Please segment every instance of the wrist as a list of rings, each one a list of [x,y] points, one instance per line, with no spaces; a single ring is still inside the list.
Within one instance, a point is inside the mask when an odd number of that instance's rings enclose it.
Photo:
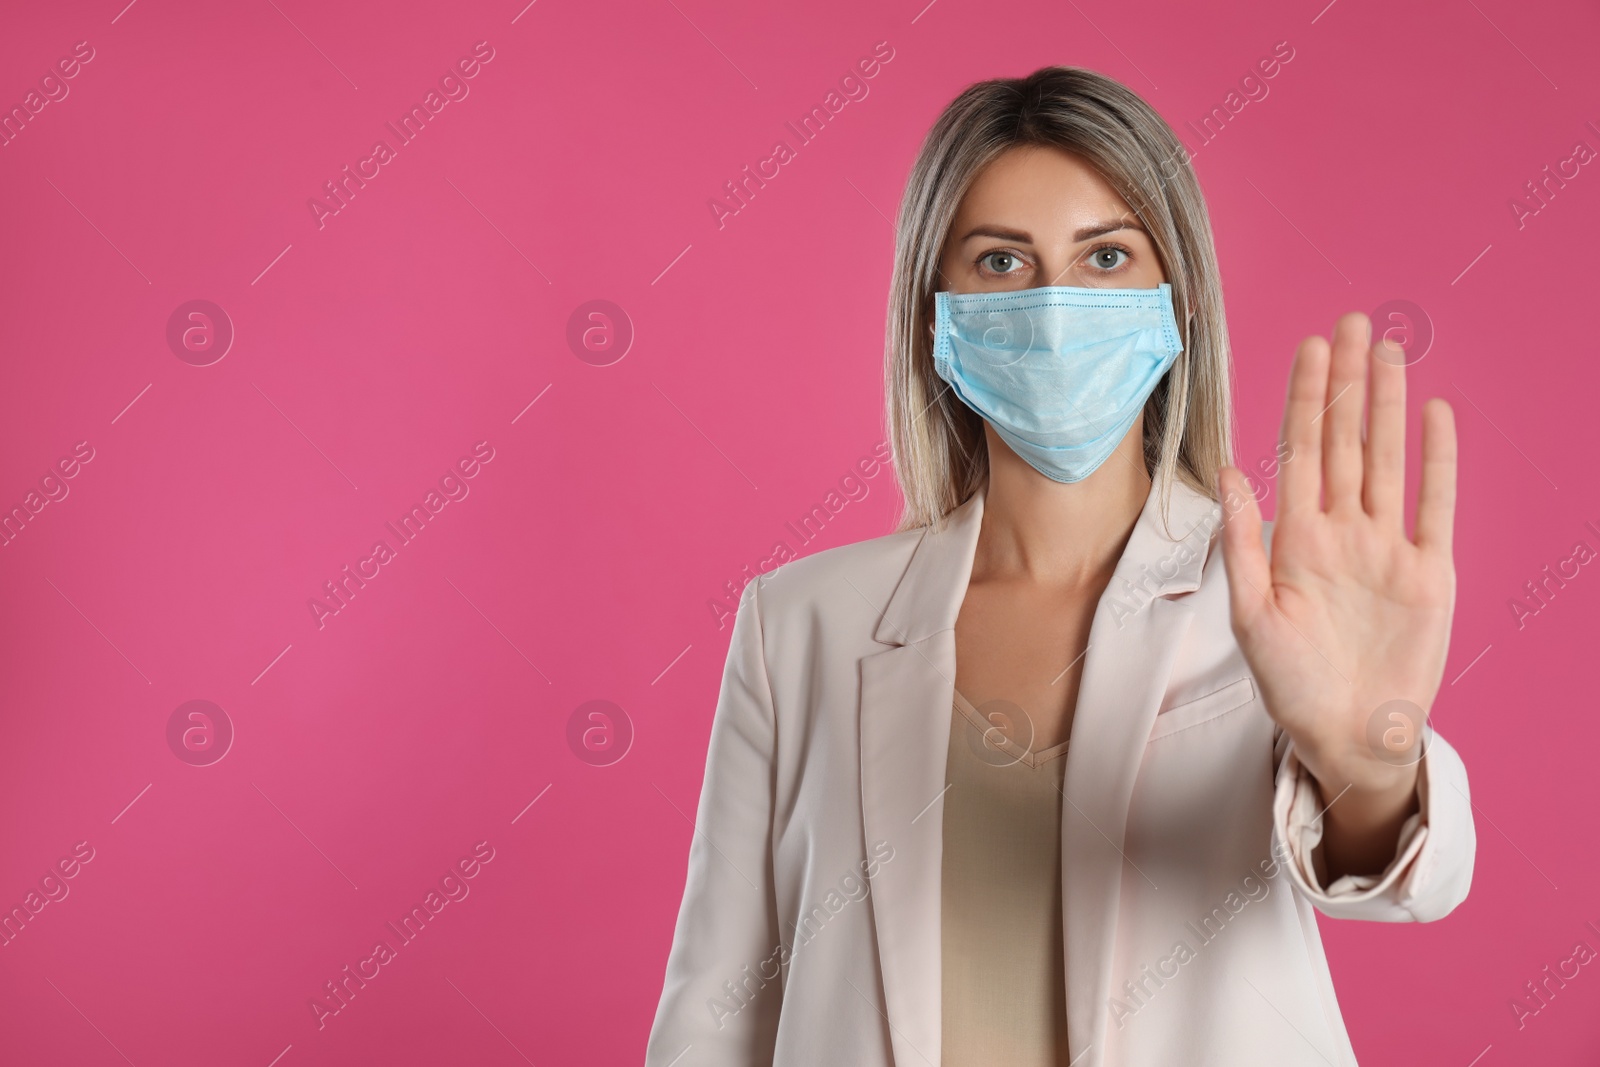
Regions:
[[[1331,804],[1337,796],[1368,798],[1367,803],[1380,803],[1385,799],[1402,798],[1414,790],[1419,766],[1426,750],[1421,735],[1406,751],[1376,750],[1362,739],[1343,737],[1298,737],[1290,734],[1298,760],[1311,774],[1324,794],[1324,803]]]
[[[1394,773],[1381,784],[1359,784],[1355,781],[1335,779],[1325,780],[1313,774],[1322,798],[1325,834],[1337,830],[1358,834],[1381,827],[1390,827],[1397,831],[1399,826],[1417,808],[1419,768],[1413,764],[1405,767],[1389,768]]]

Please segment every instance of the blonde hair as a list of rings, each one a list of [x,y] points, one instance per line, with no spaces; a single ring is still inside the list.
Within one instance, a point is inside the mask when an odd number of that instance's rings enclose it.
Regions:
[[[886,331],[886,419],[904,502],[898,530],[936,524],[984,485],[989,464],[982,418],[960,400],[934,372],[931,349],[933,299],[943,247],[963,196],[978,174],[1007,149],[1033,145],[1056,147],[1083,157],[1128,202],[1152,240],[1172,288],[1175,316],[1185,331],[1184,349],[1147,401],[1144,412],[1146,468],[1163,493],[1163,516],[1174,476],[1215,500],[1215,470],[1234,456],[1229,351],[1218,267],[1205,203],[1186,150],[1160,115],[1132,91],[1104,75],[1078,68],[1051,65],[1020,79],[996,79],[972,84],[945,108],[922,143],[901,202]]]

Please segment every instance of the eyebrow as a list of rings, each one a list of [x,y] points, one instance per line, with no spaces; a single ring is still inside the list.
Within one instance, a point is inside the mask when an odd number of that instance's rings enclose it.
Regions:
[[[1118,219],[1095,222],[1077,230],[1073,236],[1074,241],[1081,242],[1122,230],[1136,230],[1144,233],[1143,227],[1135,220]],[[1021,243],[1032,243],[1031,235],[1024,231],[1012,230],[992,224],[981,224],[967,233],[962,239],[963,243],[975,237],[989,237]]]

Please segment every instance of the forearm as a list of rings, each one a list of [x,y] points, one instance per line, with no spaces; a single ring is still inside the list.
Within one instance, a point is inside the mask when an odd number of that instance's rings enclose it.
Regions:
[[[1345,875],[1373,875],[1382,872],[1395,856],[1401,830],[1407,820],[1419,810],[1418,764],[1392,768],[1394,775],[1358,783],[1332,769],[1319,774],[1307,760],[1325,806],[1322,818],[1323,838],[1312,858],[1325,886]]]

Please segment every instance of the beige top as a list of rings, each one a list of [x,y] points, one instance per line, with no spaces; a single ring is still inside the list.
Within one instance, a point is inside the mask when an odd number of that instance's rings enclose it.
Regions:
[[[942,956],[942,1067],[1064,1067],[1068,1062],[1062,902],[1060,822],[1066,743],[1036,751],[1026,715],[1004,701],[987,702],[982,713],[957,691],[952,712],[944,799],[941,926]]]

